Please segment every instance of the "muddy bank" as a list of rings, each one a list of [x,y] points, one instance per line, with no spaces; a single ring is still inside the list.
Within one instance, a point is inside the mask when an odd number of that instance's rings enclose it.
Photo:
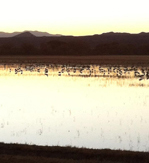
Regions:
[[[127,56],[129,55],[121,56],[116,55],[108,56],[110,55],[106,55],[104,56],[25,56],[27,57],[23,56],[10,56],[4,57],[6,56],[0,56],[0,63],[44,63],[63,64],[92,64],[109,65],[149,65],[149,56],[143,55],[136,55]]]

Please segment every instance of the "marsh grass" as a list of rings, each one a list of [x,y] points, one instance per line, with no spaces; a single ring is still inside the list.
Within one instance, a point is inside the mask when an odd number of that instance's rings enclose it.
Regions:
[[[0,143],[0,163],[4,163],[8,162],[15,163],[25,163],[23,162],[32,163],[34,162],[45,163],[49,162],[54,163],[101,163],[131,163],[145,163],[149,162],[149,152],[142,152],[124,151],[120,150],[100,149],[95,149],[79,148],[73,147],[67,146],[69,147],[51,146],[52,147],[47,146],[43,146],[14,144],[8,144]]]

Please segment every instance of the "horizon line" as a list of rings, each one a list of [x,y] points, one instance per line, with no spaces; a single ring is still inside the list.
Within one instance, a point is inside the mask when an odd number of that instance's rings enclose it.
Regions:
[[[135,33],[137,32],[132,33],[134,32],[118,32],[110,31],[101,33],[89,34],[82,35],[78,35],[68,34],[70,35],[66,34],[68,35],[62,34],[57,34],[59,33],[53,34],[46,31],[32,30],[23,30],[21,31],[16,31],[10,32],[0,31],[0,33],[4,33],[9,34],[17,33],[32,32],[37,32],[46,33],[50,35],[54,35],[67,36],[72,36],[76,37],[83,36],[92,36],[97,35],[108,34],[112,33],[110,34],[114,33],[112,34],[139,34],[144,33],[145,34],[149,33],[149,32],[143,32],[145,31],[139,32]]]

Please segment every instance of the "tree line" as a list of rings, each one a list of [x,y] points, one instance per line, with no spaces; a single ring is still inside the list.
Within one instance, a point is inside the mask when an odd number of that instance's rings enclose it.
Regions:
[[[79,41],[80,40],[68,41],[55,40],[52,40],[48,41],[42,42],[37,46],[30,42],[23,42],[16,46],[13,42],[9,42],[3,43],[0,44],[0,55],[23,55],[21,56],[28,55],[71,55],[78,55],[126,55],[149,55],[149,43],[142,43],[142,44],[122,42],[116,42],[100,43],[95,46],[96,47],[91,47],[87,42]]]

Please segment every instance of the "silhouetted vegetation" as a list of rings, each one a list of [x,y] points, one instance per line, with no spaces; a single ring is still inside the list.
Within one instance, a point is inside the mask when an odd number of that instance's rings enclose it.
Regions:
[[[14,162],[26,162],[24,161],[31,162],[72,162],[91,163],[95,162],[110,163],[114,162],[117,163],[147,163],[149,160],[149,153],[147,152],[135,152],[118,150],[102,149],[88,149],[84,148],[68,147],[62,147],[54,146],[50,147],[46,146],[24,145],[14,144],[8,144],[0,143],[0,162],[2,163],[7,161]]]
[[[51,40],[53,41],[49,41],[45,43],[42,43],[40,47],[41,53],[45,55],[68,55],[69,48],[67,43],[63,41],[55,40]]]
[[[20,35],[21,37],[0,38],[0,55],[21,55],[25,56],[30,55],[42,55],[40,56],[46,55],[50,56],[55,55],[80,56],[85,55],[148,55],[149,53],[149,34],[147,33],[136,34],[116,33],[105,33],[107,34],[89,36],[85,36],[75,37],[71,36],[51,37],[39,37],[33,36],[28,34],[27,37]]]

